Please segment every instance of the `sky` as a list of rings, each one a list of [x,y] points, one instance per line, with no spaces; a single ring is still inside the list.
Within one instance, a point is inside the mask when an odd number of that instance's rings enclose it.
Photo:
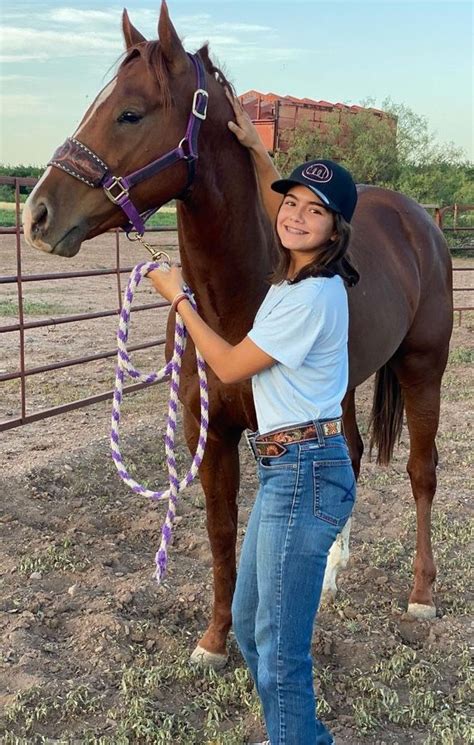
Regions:
[[[234,84],[239,94],[251,89],[352,104],[373,98],[375,107],[388,97],[426,117],[437,143],[453,142],[473,161],[473,86],[472,3],[429,0],[370,1],[344,0],[193,0],[169,0],[168,5],[172,21],[189,52],[210,41],[212,55]],[[73,133],[84,112],[114,72],[116,62],[123,49],[121,14],[124,3],[135,26],[148,38],[155,38],[160,0],[125,0],[118,4],[112,0],[35,0],[1,0],[0,73],[1,106],[0,129],[0,163],[45,165],[55,148]]]

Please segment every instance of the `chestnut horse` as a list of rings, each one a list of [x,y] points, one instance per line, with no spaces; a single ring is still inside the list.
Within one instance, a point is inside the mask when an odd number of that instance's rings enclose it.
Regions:
[[[405,409],[410,439],[410,453],[407,467],[416,504],[417,532],[414,584],[407,604],[410,612],[427,618],[435,613],[432,589],[436,571],[432,553],[430,530],[431,506],[436,487],[437,451],[435,441],[439,419],[441,379],[445,368],[452,325],[452,278],[450,257],[444,237],[422,207],[401,194],[375,187],[360,186],[350,255],[362,278],[350,292],[350,381],[343,405],[343,421],[355,473],[359,473],[363,445],[356,421],[354,390],[372,375],[376,374],[372,422],[372,443],[378,447],[378,462],[388,463],[401,430]],[[273,230],[263,211],[251,159],[226,126],[233,114],[225,94],[226,80],[211,63],[206,46],[198,52],[208,94],[208,110],[199,135],[199,160],[191,188],[188,182],[188,162],[182,159],[132,188],[132,199],[140,213],[180,196],[177,210],[180,253],[184,277],[195,293],[200,314],[211,327],[231,344],[237,344],[247,333],[266,291],[274,254]],[[74,136],[117,175],[131,173],[176,147],[186,130],[196,85],[196,66],[183,49],[163,2],[158,25],[159,41],[148,41],[133,27],[124,11],[123,28],[127,51],[116,76],[89,107]],[[210,406],[209,438],[200,476],[207,503],[207,523],[213,558],[214,603],[211,621],[194,654],[217,666],[225,662],[226,640],[231,624],[231,601],[236,574],[237,499],[239,488],[239,442],[244,428],[257,428],[250,382],[224,386],[209,370]],[[48,167],[23,210],[26,239],[32,246],[64,257],[78,252],[82,242],[127,222],[123,212],[100,190],[55,167]],[[180,395],[184,408],[185,435],[190,450],[194,452],[199,426],[199,390],[192,344],[186,349]]]

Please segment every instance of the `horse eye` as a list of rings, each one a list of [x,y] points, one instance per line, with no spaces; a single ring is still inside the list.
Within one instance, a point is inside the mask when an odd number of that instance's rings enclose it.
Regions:
[[[125,111],[118,117],[117,121],[120,123],[129,123],[133,124],[136,123],[142,119],[142,116],[133,112],[129,111]]]

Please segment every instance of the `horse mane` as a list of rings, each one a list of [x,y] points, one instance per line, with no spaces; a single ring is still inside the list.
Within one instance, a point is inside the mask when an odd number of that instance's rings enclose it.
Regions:
[[[214,65],[209,55],[209,44],[205,43],[197,52],[201,59],[207,72],[212,75],[219,84],[230,91],[235,96],[235,91],[234,87],[223,73],[221,69]]]
[[[153,72],[162,98],[163,107],[166,109],[171,107],[172,97],[169,81],[169,72],[165,56],[164,55],[159,40],[153,40],[140,43],[127,50],[123,59],[120,64],[119,70],[137,56],[141,56]],[[209,55],[209,46],[206,42],[197,52],[203,63],[206,71],[225,89],[227,88],[234,96],[236,94],[233,86],[224,74],[221,69],[214,65]]]

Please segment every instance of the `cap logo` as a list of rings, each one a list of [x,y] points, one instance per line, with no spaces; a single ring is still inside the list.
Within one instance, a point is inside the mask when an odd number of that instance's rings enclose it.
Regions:
[[[307,179],[314,182],[319,183],[324,183],[328,182],[332,179],[333,175],[333,171],[324,164],[322,163],[315,163],[308,166],[303,170],[302,175]]]

